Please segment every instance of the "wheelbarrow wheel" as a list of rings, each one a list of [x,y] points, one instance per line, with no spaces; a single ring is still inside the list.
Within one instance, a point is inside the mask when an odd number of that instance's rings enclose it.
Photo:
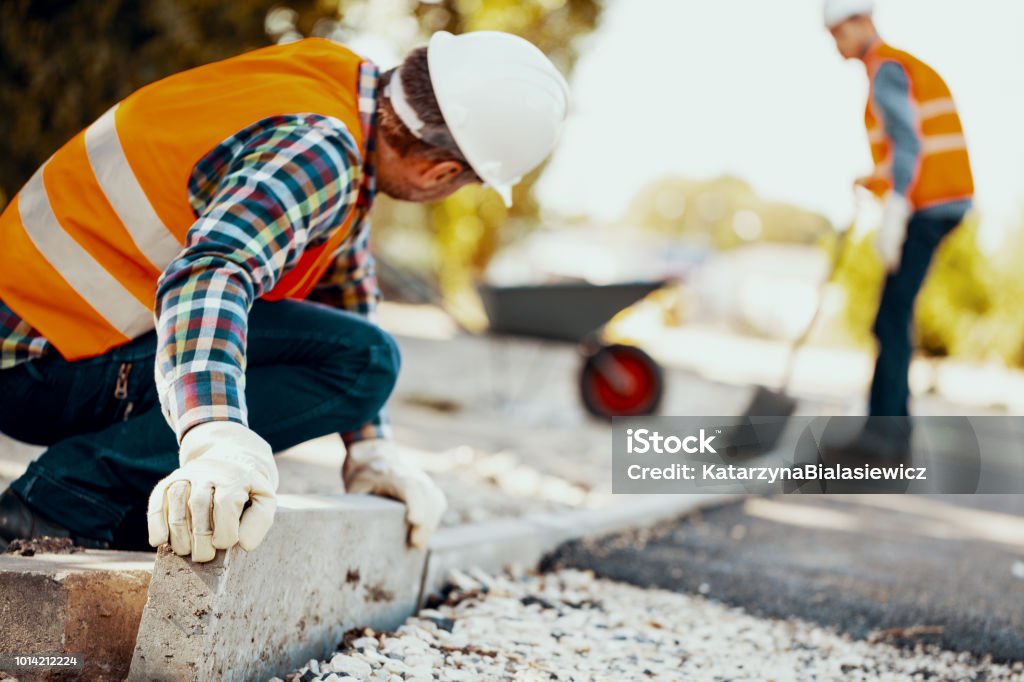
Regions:
[[[590,414],[601,419],[609,419],[616,416],[644,416],[656,413],[662,400],[664,388],[663,372],[658,363],[639,347],[615,344],[600,347],[585,357],[580,376],[580,388],[583,405]]]

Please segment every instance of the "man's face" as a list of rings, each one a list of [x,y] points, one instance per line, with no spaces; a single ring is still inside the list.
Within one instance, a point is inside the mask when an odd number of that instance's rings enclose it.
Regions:
[[[433,161],[416,157],[402,157],[381,136],[378,140],[378,150],[376,180],[378,190],[395,199],[416,202],[430,202],[446,198],[465,185],[473,182],[472,175],[463,172],[464,166],[456,161]]]
[[[854,17],[843,22],[830,30],[839,52],[844,59],[856,59],[862,57],[873,37],[874,33],[873,26],[867,17]]]

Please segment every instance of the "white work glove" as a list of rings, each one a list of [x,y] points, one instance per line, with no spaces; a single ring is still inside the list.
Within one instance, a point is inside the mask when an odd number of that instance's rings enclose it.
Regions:
[[[192,427],[182,439],[179,452],[180,467],[159,482],[150,495],[148,509],[149,545],[156,547],[168,541],[177,555],[191,555],[195,563],[213,560],[217,549],[227,549],[237,544],[249,552],[260,544],[272,524],[277,505],[278,472],[270,445],[254,432],[239,423],[226,421],[211,421]]]
[[[895,192],[890,192],[885,196],[883,210],[882,223],[875,240],[875,247],[887,272],[891,273],[898,270],[906,236],[908,223],[911,216],[912,210],[910,203],[904,196]]]
[[[391,498],[406,503],[406,520],[410,527],[408,541],[414,548],[425,548],[432,533],[436,530],[447,507],[445,495],[426,473],[417,466],[390,441],[383,439],[371,439],[351,444],[341,473],[348,493],[367,493]]]

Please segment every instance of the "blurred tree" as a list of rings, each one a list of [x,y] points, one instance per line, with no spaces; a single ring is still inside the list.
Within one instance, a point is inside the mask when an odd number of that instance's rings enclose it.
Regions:
[[[812,244],[830,231],[829,221],[821,215],[778,202],[761,200],[746,182],[733,177],[724,176],[710,180],[696,181],[673,177],[659,179],[642,188],[632,201],[622,221],[625,225],[647,229],[663,234],[684,236],[707,243],[717,249],[727,249],[749,243],[762,241],[803,244]]]
[[[992,255],[985,254],[978,245],[979,226],[976,214],[971,214],[960,227],[945,240],[936,253],[930,271],[917,301],[915,313],[915,334],[918,347],[926,355],[942,357],[949,356],[972,361],[998,361],[1010,366],[1024,366],[1024,318],[1019,306],[1024,297],[1024,279],[1020,275],[1020,263],[1024,261],[1024,224],[1006,239],[999,251]],[[845,319],[852,337],[862,344],[872,343],[871,330],[883,281],[882,267],[873,247],[874,234],[855,235],[836,279],[846,292]]]
[[[133,90],[166,75],[272,43],[265,29],[268,10],[283,3],[279,0],[235,0],[226,3],[218,0],[107,0],[101,3],[87,0],[6,0],[0,4],[0,110],[5,111],[0,120],[0,207],[7,202],[43,161],[68,139]],[[294,24],[301,30],[311,31],[317,20],[335,12],[317,0],[285,0],[293,9]]]
[[[993,344],[997,353],[1010,364],[1019,367],[1024,367],[1024,314],[1021,309],[1024,298],[1024,279],[1021,275],[1021,269],[1024,262],[1024,214],[1023,212],[1016,229],[1010,233],[994,258],[994,266],[999,274],[993,297],[995,310],[999,318],[1007,321],[994,334]]]
[[[436,236],[437,251],[434,268],[451,312],[468,328],[482,328],[486,322],[472,286],[499,247],[534,227],[539,219],[539,207],[533,197],[533,186],[543,170],[543,165],[523,179],[514,190],[514,206],[507,210],[495,192],[478,187],[467,187],[449,199],[424,209]],[[387,0],[393,4],[405,6],[418,18],[421,31],[414,39],[417,44],[438,29],[457,33],[480,30],[498,30],[517,34],[531,41],[547,54],[566,77],[571,71],[578,55],[578,39],[594,30],[600,11],[600,0],[442,0],[438,2],[417,2],[413,0]],[[353,32],[366,29],[372,17],[367,13],[350,11],[360,3],[343,2],[343,28]],[[394,254],[394,250],[384,249],[411,266],[415,254]],[[401,45],[402,53],[413,44]],[[384,238],[391,226],[384,226]],[[391,10],[390,15],[402,13]]]
[[[7,202],[46,157],[115,102],[142,85],[172,73],[278,41],[317,35],[341,41],[385,46],[397,56],[422,43],[435,31],[503,30],[524,36],[545,51],[565,74],[569,74],[578,54],[577,38],[594,30],[600,10],[600,0],[234,0],[166,0],[93,2],[88,0],[5,0],[0,3],[0,106],[6,114],[0,120],[0,153],[6,161],[0,169],[0,207]],[[427,258],[420,252],[398,254],[409,264],[433,270],[446,294],[466,303],[466,311],[476,311],[464,322],[480,324],[479,306],[473,305],[470,286],[503,240],[499,233],[518,234],[535,225],[539,211],[531,192],[540,168],[516,187],[514,208],[507,212],[494,192],[473,187],[433,207],[401,207],[382,199],[375,224],[385,237],[393,229],[405,237],[418,230],[430,230],[437,246]],[[397,240],[408,247],[410,239]]]
[[[975,359],[987,354],[987,341],[977,335],[986,326],[981,322],[994,311],[993,293],[998,277],[989,258],[979,249],[977,241],[978,223],[973,214],[946,239],[935,255],[929,274],[922,289],[915,313],[915,324],[918,345],[924,353],[934,356],[953,355]]]
[[[835,275],[835,282],[845,292],[844,320],[851,339],[856,345],[867,346],[873,343],[872,326],[877,309],[883,281],[883,267],[873,245],[874,234],[851,233],[846,251]],[[832,243],[829,249],[834,249],[836,245]]]

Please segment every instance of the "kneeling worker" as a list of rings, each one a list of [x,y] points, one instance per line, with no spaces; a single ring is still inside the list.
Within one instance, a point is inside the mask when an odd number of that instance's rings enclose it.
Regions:
[[[424,547],[447,505],[442,492],[389,441],[382,409],[395,383],[400,360],[395,342],[372,321],[379,294],[368,247],[369,211],[377,188],[396,199],[424,202],[446,197],[468,183],[485,182],[510,203],[511,187],[550,153],[567,112],[569,88],[549,60],[531,43],[506,33],[480,32],[456,36],[441,32],[386,74],[343,46],[318,38],[273,46],[179,73],[135,91],[57,151],[31,178],[0,216],[0,429],[15,439],[48,447],[0,497],[0,551],[12,539],[49,535],[70,537],[83,546],[144,548],[169,542],[175,552],[203,562],[236,543],[250,551],[262,541],[275,516],[278,474],[272,453],[323,435],[340,432],[349,450],[341,473],[348,490],[390,496],[406,502],[411,544]]]

